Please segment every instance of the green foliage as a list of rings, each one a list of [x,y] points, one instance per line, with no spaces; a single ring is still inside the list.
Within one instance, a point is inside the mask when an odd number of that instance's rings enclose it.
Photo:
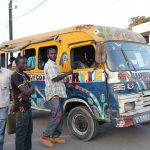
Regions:
[[[131,29],[132,29],[132,27],[140,24],[145,23],[150,21],[150,17],[140,16],[136,16],[138,17],[133,17],[129,19],[129,21],[130,23],[128,28]]]

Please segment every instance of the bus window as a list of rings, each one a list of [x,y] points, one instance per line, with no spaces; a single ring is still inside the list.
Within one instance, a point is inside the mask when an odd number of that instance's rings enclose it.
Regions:
[[[35,49],[33,48],[29,49],[26,49],[24,52],[24,57],[28,58],[27,59],[27,65],[30,69],[34,69],[36,65],[36,60],[35,53]]]
[[[88,45],[86,46],[78,47],[71,49],[71,65],[72,69],[80,69],[89,68],[93,67],[93,65],[95,61],[95,50],[93,46],[94,45]]]
[[[40,47],[39,49],[39,51],[38,55],[39,53],[38,60],[38,68],[41,70],[45,69],[44,68],[44,66],[47,61],[47,49],[52,48],[56,49],[57,51],[57,46],[48,46],[44,47]]]
[[[1,56],[1,66],[4,67],[5,67],[5,53],[2,53]]]

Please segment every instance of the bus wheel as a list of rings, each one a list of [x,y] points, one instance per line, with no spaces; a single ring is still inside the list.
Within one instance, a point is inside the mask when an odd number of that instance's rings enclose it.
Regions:
[[[84,141],[88,141],[92,139],[97,134],[98,130],[98,123],[93,117],[89,110],[88,110],[86,106],[79,106],[81,107],[76,107],[72,109],[69,113],[68,117],[67,118],[67,124],[70,132],[76,137]]]

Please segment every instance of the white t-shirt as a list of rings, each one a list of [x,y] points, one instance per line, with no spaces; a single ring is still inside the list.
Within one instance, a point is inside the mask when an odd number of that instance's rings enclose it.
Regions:
[[[0,108],[9,106],[10,98],[10,89],[11,85],[10,87],[11,83],[10,85],[11,81],[11,74],[12,74],[11,70],[5,69],[7,68],[1,68],[0,71]]]

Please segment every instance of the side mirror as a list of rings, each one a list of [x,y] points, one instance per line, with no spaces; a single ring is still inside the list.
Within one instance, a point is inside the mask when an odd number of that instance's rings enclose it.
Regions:
[[[100,42],[96,42],[96,46],[95,57],[95,62],[99,64],[104,64],[106,61],[106,49],[104,45]]]

